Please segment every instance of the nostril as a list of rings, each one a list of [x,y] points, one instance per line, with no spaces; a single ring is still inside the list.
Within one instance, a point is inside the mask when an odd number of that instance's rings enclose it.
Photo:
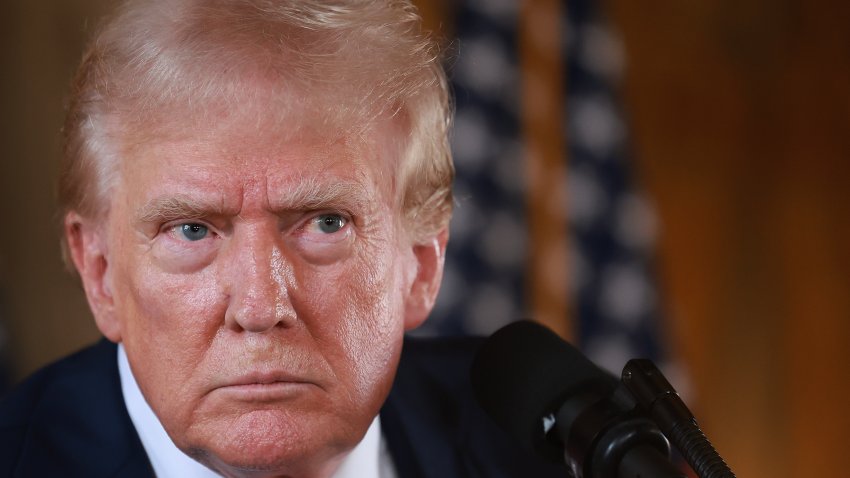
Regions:
[[[234,289],[231,293],[227,311],[225,315],[225,322],[232,328],[252,332],[263,332],[274,328],[287,326],[295,319],[295,313],[286,287],[280,287],[276,285],[269,287],[265,285],[258,287],[255,282],[253,287],[249,287],[250,283],[244,282],[242,286]]]

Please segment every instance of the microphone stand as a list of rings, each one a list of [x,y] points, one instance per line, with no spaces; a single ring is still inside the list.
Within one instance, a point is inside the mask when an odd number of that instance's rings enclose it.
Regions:
[[[573,474],[585,478],[688,478],[670,460],[670,443],[653,421],[639,410],[627,391],[620,385],[612,397],[600,398],[600,394],[590,391],[572,398],[564,403],[558,410],[554,418],[554,425],[550,430],[550,438],[563,444],[563,455]]]
[[[719,455],[699,427],[695,418],[674,389],[661,372],[649,359],[632,359],[624,366],[621,381],[631,393],[640,409],[649,415],[662,431],[673,443],[700,478],[734,478],[735,475]]]
[[[735,476],[715,450],[696,424],[696,420],[658,368],[649,360],[635,359],[629,361],[624,368],[620,384],[611,396],[600,398],[601,394],[593,389],[572,397],[559,408],[550,421],[549,436],[563,444],[564,456],[574,475],[590,478],[686,478],[686,474],[673,465],[670,459],[670,440],[700,478],[734,478]]]

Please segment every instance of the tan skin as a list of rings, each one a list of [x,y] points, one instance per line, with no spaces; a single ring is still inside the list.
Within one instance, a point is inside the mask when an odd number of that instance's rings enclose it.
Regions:
[[[397,152],[390,139],[401,131],[388,120],[361,135],[329,138],[307,132],[292,141],[270,142],[265,134],[201,131],[187,138],[143,145],[123,160],[117,185],[112,191],[108,215],[100,221],[71,212],[65,219],[66,235],[98,326],[107,339],[124,344],[135,377],[143,394],[178,447],[225,476],[327,477],[333,473],[347,453],[359,442],[387,396],[399,358],[403,332],[421,325],[432,308],[441,279],[447,232],[417,242],[407,234],[395,189]]]

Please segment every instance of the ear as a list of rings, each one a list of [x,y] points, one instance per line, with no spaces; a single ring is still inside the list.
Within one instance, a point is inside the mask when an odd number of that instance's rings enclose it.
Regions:
[[[448,236],[448,228],[446,227],[437,234],[424,242],[413,245],[413,251],[417,265],[417,273],[411,285],[406,305],[404,327],[406,331],[411,330],[421,325],[429,315],[434,305],[440,286],[442,278],[446,247]]]
[[[105,227],[101,221],[96,221],[84,218],[75,212],[69,212],[65,217],[63,227],[71,258],[82,282],[90,308],[94,316],[97,326],[103,335],[113,342],[121,342],[120,325],[115,310],[110,275]]]

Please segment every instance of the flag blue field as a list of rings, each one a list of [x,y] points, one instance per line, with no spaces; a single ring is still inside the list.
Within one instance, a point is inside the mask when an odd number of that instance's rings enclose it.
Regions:
[[[563,207],[569,229],[570,287],[562,292],[569,297],[578,344],[594,361],[612,370],[619,370],[629,357],[644,357],[662,361],[665,356],[656,283],[652,265],[657,223],[653,210],[636,183],[633,163],[630,157],[628,129],[618,91],[625,60],[621,42],[606,24],[596,2],[573,0],[568,2],[559,39],[566,73],[563,135],[568,139],[565,177],[567,200]],[[435,311],[421,333],[447,335],[486,335],[515,319],[532,317],[526,288],[529,249],[535,246],[529,238],[526,211],[526,188],[522,130],[518,36],[519,3],[511,0],[467,0],[458,4],[455,14],[456,56],[449,70],[456,97],[457,113],[452,143],[457,168],[455,216],[453,220],[444,281]]]

